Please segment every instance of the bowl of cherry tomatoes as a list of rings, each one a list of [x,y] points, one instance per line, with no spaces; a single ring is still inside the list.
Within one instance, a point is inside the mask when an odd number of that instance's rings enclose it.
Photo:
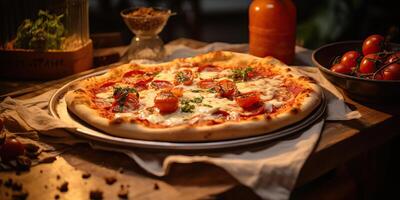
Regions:
[[[340,88],[352,99],[365,102],[392,102],[400,100],[400,44],[390,43],[386,42],[384,37],[379,35],[371,35],[363,41],[350,41],[338,42],[325,45],[315,50],[312,55],[312,59],[314,63],[328,80]]]

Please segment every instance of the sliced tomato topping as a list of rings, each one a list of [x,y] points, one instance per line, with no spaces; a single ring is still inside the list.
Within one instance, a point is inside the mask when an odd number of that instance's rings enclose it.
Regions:
[[[258,92],[252,91],[254,92],[249,92],[241,94],[235,97],[235,100],[239,106],[245,109],[247,109],[252,107],[255,105],[260,103],[261,102],[260,95]]]
[[[112,111],[116,113],[125,112],[130,112],[139,108],[140,107],[138,95],[134,93],[129,93],[125,95],[121,95],[115,98],[115,100],[112,106]]]
[[[127,72],[123,75],[124,79],[125,77],[129,77],[137,75],[141,75],[145,74],[145,72],[141,70],[132,70]]]
[[[175,82],[174,80],[175,85],[183,84],[184,85],[191,85],[193,83],[194,75],[192,71],[193,70],[188,69],[184,69],[184,70],[178,72],[175,76]]]
[[[175,112],[178,108],[179,98],[176,96],[170,91],[160,91],[162,92],[158,93],[154,100],[155,107],[157,107],[160,111],[160,113],[170,113]]]
[[[217,66],[210,64],[206,64],[199,66],[197,71],[200,72],[205,71],[212,72],[221,71],[221,69]]]
[[[213,115],[222,117],[226,117],[229,116],[229,113],[226,111],[219,109],[217,110],[211,114]]]
[[[247,108],[247,112],[241,113],[240,112],[240,116],[245,117],[250,117],[258,115],[265,113],[265,108],[263,104],[261,103],[257,103],[259,104],[256,104],[251,107],[250,108],[252,109]]]
[[[153,80],[150,85],[153,88],[157,90],[159,89],[172,88],[174,86],[171,82],[163,80]]]
[[[223,97],[227,98],[231,98],[236,94],[237,90],[236,84],[232,81],[227,79],[225,79],[218,82],[218,87],[217,91],[218,91],[220,96]]]
[[[178,97],[182,97],[183,95],[183,91],[184,93],[183,88],[179,87],[175,87],[169,90],[170,91],[174,94],[174,95]]]
[[[205,80],[201,80],[197,85],[199,85],[197,86],[203,89],[209,89],[213,88],[217,86],[217,83],[212,79],[203,79]]]

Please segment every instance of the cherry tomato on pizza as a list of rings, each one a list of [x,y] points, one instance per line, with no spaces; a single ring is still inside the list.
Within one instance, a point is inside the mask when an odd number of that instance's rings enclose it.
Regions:
[[[205,80],[200,80],[197,85],[202,89],[208,89],[215,88],[217,86],[217,82],[216,82],[212,79],[203,79]]]
[[[154,103],[155,107],[159,109],[160,113],[170,113],[175,112],[178,108],[179,98],[176,96],[170,91],[160,91],[156,96],[154,100]]]
[[[174,86],[171,82],[164,80],[153,80],[150,85],[153,88],[157,90],[160,89],[173,88]]]
[[[365,39],[362,46],[362,51],[364,56],[371,54],[377,53],[382,51],[384,47],[384,37],[380,35],[376,34],[374,34]]]
[[[224,80],[220,80],[218,83],[217,91],[221,97],[230,98],[231,98],[236,94],[237,90],[236,84],[232,81],[227,79],[222,79]]]
[[[253,107],[253,106],[258,104],[261,102],[260,95],[258,92],[252,91],[254,92],[251,92],[243,93],[235,97],[235,101],[237,102],[239,106],[245,109],[247,109]]]
[[[175,85],[183,84],[184,85],[192,85],[194,77],[193,71],[189,69],[185,69],[180,71],[175,75]]]

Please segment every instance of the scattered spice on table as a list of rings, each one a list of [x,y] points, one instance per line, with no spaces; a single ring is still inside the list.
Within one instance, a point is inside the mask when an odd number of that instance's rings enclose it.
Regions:
[[[117,180],[116,177],[112,176],[109,176],[104,178],[107,184],[110,185],[114,184]]]
[[[82,175],[83,180],[84,179],[87,179],[91,177],[91,174],[88,172],[84,172]]]
[[[156,182],[154,185],[154,190],[159,190],[160,189],[158,184]]]
[[[66,181],[62,183],[57,189],[61,192],[67,192],[68,190],[68,181],[67,183]]]
[[[102,200],[103,198],[103,192],[100,190],[91,190],[89,195],[90,199],[91,200]]]

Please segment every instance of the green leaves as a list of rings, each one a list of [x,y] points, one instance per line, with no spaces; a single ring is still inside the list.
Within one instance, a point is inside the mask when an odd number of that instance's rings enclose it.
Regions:
[[[23,23],[18,27],[16,40],[14,46],[16,48],[31,49],[40,50],[44,51],[50,49],[61,49],[62,43],[64,40],[65,31],[64,26],[61,21],[64,15],[50,15],[47,11],[39,10],[37,20],[33,21],[29,19],[25,19]]]
[[[180,83],[182,83],[189,80],[189,76],[188,78],[186,74],[185,76],[185,73],[181,71],[182,72],[178,72],[177,75],[177,81]]]
[[[131,93],[135,93],[138,98],[139,96],[139,94],[135,88],[125,87],[115,87],[114,89],[113,96],[115,99],[118,106],[114,107],[114,112],[123,112],[124,106],[128,96]]]
[[[180,103],[181,103],[181,110],[182,112],[191,113],[194,111],[195,107],[194,103],[195,104],[199,104],[202,103],[202,102],[204,98],[203,96],[199,96],[201,97],[196,97],[192,99],[182,99]]]
[[[249,72],[252,72],[253,70],[253,68],[251,67],[245,67],[247,68],[234,69],[232,70],[233,74],[232,76],[231,76],[233,80],[238,81],[245,81],[249,80]]]

